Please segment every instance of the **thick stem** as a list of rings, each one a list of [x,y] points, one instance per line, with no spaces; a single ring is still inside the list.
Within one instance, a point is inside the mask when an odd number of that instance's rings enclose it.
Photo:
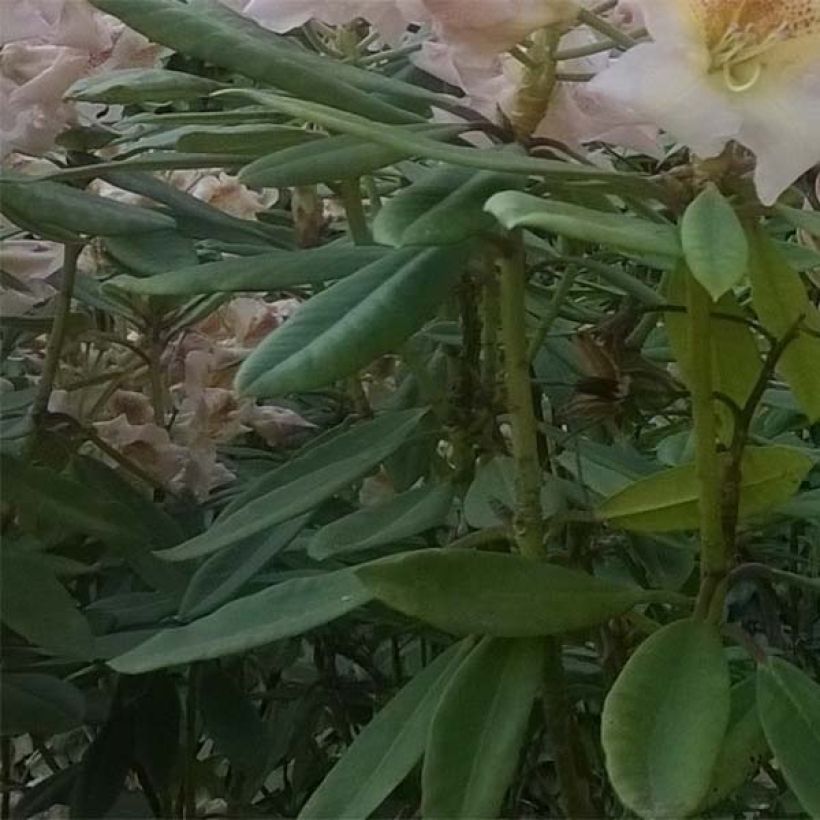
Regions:
[[[501,332],[504,351],[508,409],[510,420],[516,479],[516,507],[514,521],[515,537],[521,554],[530,558],[544,558],[542,513],[540,500],[541,476],[537,445],[537,426],[530,378],[525,303],[526,283],[523,246],[519,235],[514,235],[513,240],[500,260],[500,296]]]
[[[716,424],[713,391],[711,318],[710,314],[711,304],[710,297],[703,287],[689,273],[687,282],[691,395],[695,448],[695,459],[699,488],[701,584],[695,613],[701,617],[707,617],[709,612],[715,608],[713,598],[720,594],[728,567],[722,519],[722,473],[716,450]]]
[[[349,234],[354,243],[358,245],[370,244],[372,242],[360,189],[360,180],[356,178],[343,181],[340,186],[340,195],[347,217]]]
[[[530,378],[525,304],[526,282],[524,252],[520,234],[514,234],[500,259],[500,295],[501,335],[504,351],[508,409],[510,418],[516,477],[516,507],[514,519],[514,532],[516,544],[521,555],[535,560],[544,559],[542,507],[540,502],[541,472],[538,456],[536,417]],[[543,701],[545,721],[552,741],[556,770],[566,814],[569,818],[591,817],[596,815],[590,803],[586,783],[579,770],[579,753],[571,707],[566,692],[560,639],[548,638],[546,642],[545,680]]]
[[[77,262],[82,249],[81,244],[65,244],[61,287],[56,299],[54,320],[48,340],[42,373],[32,405],[31,413],[36,424],[47,412],[64,343],[77,270]]]

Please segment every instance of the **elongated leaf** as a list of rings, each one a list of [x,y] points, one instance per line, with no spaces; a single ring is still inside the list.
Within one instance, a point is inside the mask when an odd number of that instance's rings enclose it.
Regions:
[[[530,637],[554,634],[587,628],[625,611],[646,597],[645,591],[615,585],[580,572],[544,562],[534,562],[516,555],[441,549],[428,549],[398,555],[357,567],[356,573],[375,597],[394,609],[456,635],[483,634],[505,637]]]
[[[304,513],[365,474],[398,448],[414,431],[427,410],[413,410],[386,414],[367,424],[347,432],[323,446],[312,448],[303,456],[271,473],[251,488],[246,496],[227,510],[207,532],[160,554],[168,560],[184,560],[209,554]]]
[[[544,642],[536,639],[513,639],[485,638],[460,666],[446,687],[431,726],[422,775],[422,815],[431,818],[494,818],[498,816],[504,796],[517,768],[520,748],[524,739],[532,705],[543,678],[545,654]]]
[[[271,530],[256,535],[232,548],[214,554],[199,567],[191,579],[179,607],[179,617],[184,620],[192,620],[214,610],[231,599],[237,592],[279,552],[288,546],[306,524],[309,514],[284,523]]]
[[[674,226],[661,224],[621,214],[605,213],[569,203],[541,199],[531,195],[515,191],[505,191],[492,197],[486,204],[486,210],[508,229],[523,227],[546,230],[590,243],[609,245],[631,252],[658,255],[671,258],[680,257],[682,250]]]
[[[299,49],[266,32],[251,20],[238,14],[215,0],[199,0],[185,5],[172,0],[92,0],[96,7],[115,16],[153,41],[206,61],[272,85],[303,99],[320,101],[379,120],[394,122],[409,122],[416,118],[335,78],[333,71],[320,71],[299,58]]]
[[[624,529],[641,532],[666,532],[698,528],[698,500],[700,491],[694,464],[687,464],[660,472],[638,480],[604,501],[597,509],[596,516]],[[742,459],[741,468],[740,517],[747,517],[771,509],[784,502],[794,494],[813,464],[809,457],[797,450],[779,445],[746,449]],[[726,466],[728,457],[721,455],[721,463]]]
[[[711,325],[712,369],[715,391],[725,394],[740,407],[744,406],[750,396],[762,369],[762,362],[759,347],[749,326],[740,320],[746,317],[732,293],[725,293],[715,305]],[[685,312],[676,311],[663,314],[670,344],[685,381],[690,385],[692,366],[690,351],[689,325]],[[667,303],[684,309],[687,303],[686,290],[686,277],[690,275],[683,267],[668,274],[665,292]],[[722,441],[728,444],[731,439],[734,425],[734,416],[730,408],[717,401],[716,408],[719,424],[718,432]]]
[[[57,579],[47,560],[38,553],[7,549],[3,550],[2,575],[2,598],[0,602],[0,612],[4,624],[36,645],[55,655],[87,659],[92,657],[92,636],[88,623],[79,611],[73,598]]]
[[[126,162],[121,162],[117,168],[100,173],[101,177],[111,184],[163,204],[172,210],[181,233],[195,238],[259,244],[262,249],[270,249],[265,246],[282,246],[278,231],[273,227],[257,221],[245,220],[227,214],[213,206],[146,173],[128,170]]]
[[[267,397],[322,387],[352,374],[384,353],[394,350],[422,324],[445,298],[459,277],[469,248],[462,246],[421,251],[397,251],[357,272],[318,294],[301,307],[294,317],[267,337],[241,365],[235,381],[241,392],[258,397]]]
[[[147,295],[192,295],[196,294],[278,290],[300,285],[314,285],[344,277],[384,257],[386,252],[383,248],[342,246],[331,245],[320,248],[292,252],[274,251],[255,256],[227,259],[221,261],[189,266],[149,278],[120,276],[110,280],[110,285]]]
[[[370,816],[408,774],[422,756],[427,738],[430,724],[444,689],[468,649],[469,642],[465,641],[449,648],[418,674],[370,721],[312,795],[299,814],[300,820],[315,818],[362,820]]]
[[[225,755],[235,767],[249,777],[256,777],[263,774],[267,762],[265,752],[271,745],[271,738],[262,719],[252,703],[225,673],[216,666],[210,666],[199,676],[199,687],[200,707],[205,729],[214,740],[218,752]]]
[[[322,141],[321,134],[296,127],[260,123],[258,124],[226,125],[210,128],[199,127],[179,137],[175,145],[179,151],[198,153],[230,153],[257,156],[312,142]]]
[[[789,785],[808,814],[813,817],[820,816],[820,780],[817,776],[817,764],[820,759],[820,685],[808,677],[803,671],[781,659],[770,658],[758,667],[757,684],[757,700],[759,716],[768,742]]]
[[[517,187],[519,180],[516,176],[486,172],[478,172],[468,169],[444,165],[430,171],[423,177],[388,201],[379,213],[374,223],[374,236],[377,241],[399,247],[450,244],[460,242],[478,234],[491,231],[496,223],[483,209],[488,198],[500,190]]]
[[[91,820],[105,817],[113,806],[123,788],[133,757],[135,738],[135,722],[132,712],[115,706],[115,710],[83,755],[80,771],[73,790],[69,816]]]
[[[23,674],[4,674],[0,695],[0,735],[11,736],[28,733],[36,735],[48,736],[70,730],[82,724],[85,714],[85,700],[81,692],[71,683],[49,675],[27,673]]]
[[[242,169],[239,179],[247,185],[270,187],[284,187],[316,184],[359,177],[384,167],[392,165],[411,156],[407,151],[383,145],[352,135],[330,136],[319,141],[294,146],[259,159]],[[435,126],[425,125],[421,131],[418,126],[412,125],[406,127],[411,133],[415,130],[434,139],[446,139],[459,133],[464,128],[459,126]]]
[[[4,172],[0,180],[0,210],[13,222],[42,236],[60,241],[75,240],[79,235],[110,236],[149,232],[174,228],[174,220],[165,214],[94,195],[69,186],[45,180],[22,181],[22,177]]]
[[[195,246],[191,239],[180,234],[176,231],[158,231],[135,236],[126,236],[108,237],[104,243],[106,251],[121,265],[143,276],[151,276],[197,264],[198,259]]]
[[[176,71],[154,68],[135,68],[111,71],[81,79],[70,87],[65,97],[82,101],[108,104],[161,103],[203,97],[220,88],[222,84],[203,77]]]
[[[182,721],[180,698],[173,674],[156,673],[151,676],[133,708],[136,713],[134,747],[134,759],[140,766],[159,795],[167,794],[179,777],[179,769],[185,746],[181,743],[180,730]]]
[[[784,337],[801,321],[812,330],[820,333],[820,314],[810,302],[804,286],[796,272],[787,264],[765,234],[758,232],[751,236],[751,255],[750,273],[753,305],[761,321],[768,331],[778,338]],[[812,423],[820,418],[820,368],[816,365],[820,358],[820,338],[801,332],[780,357],[778,369],[793,391],[799,405]]]
[[[804,231],[816,237],[820,237],[820,214],[816,211],[793,208],[782,204],[778,204],[774,206],[777,213],[783,217],[796,228]]]
[[[373,507],[366,507],[337,520],[319,530],[310,543],[308,550],[311,556],[318,559],[374,548],[402,540],[442,524],[452,505],[454,490],[451,484],[432,484],[409,490]]]
[[[756,678],[753,674],[731,688],[731,709],[729,722],[712,776],[711,784],[706,798],[700,807],[702,810],[717,804],[730,796],[757,772],[761,764],[770,754],[758,713],[756,701]]]
[[[644,641],[625,666],[606,698],[602,718],[602,741],[610,780],[621,801],[630,809],[645,818],[682,818],[694,812],[707,793],[730,715],[730,688],[729,673],[718,631],[714,626],[701,621],[683,620],[664,627]]]
[[[634,175],[605,171],[589,166],[539,158],[509,151],[477,151],[473,148],[443,144],[428,137],[386,124],[370,121],[363,117],[325,105],[254,90],[238,89],[217,93],[223,95],[240,96],[285,114],[311,121],[328,129],[357,136],[406,151],[409,155],[432,159],[456,165],[503,173],[534,175],[569,181],[575,180],[621,187],[621,190],[636,190],[645,193],[657,193],[654,185]]]
[[[747,274],[749,258],[749,247],[742,224],[733,209],[714,184],[710,183],[686,209],[681,222],[681,240],[686,263],[692,274],[709,293],[714,301],[719,300]]]
[[[280,639],[301,634],[339,617],[368,602],[372,596],[350,569],[317,576],[290,580],[227,604],[214,612],[187,625],[164,630],[133,649],[108,662],[118,672],[135,674],[190,662],[217,658],[246,651]]]

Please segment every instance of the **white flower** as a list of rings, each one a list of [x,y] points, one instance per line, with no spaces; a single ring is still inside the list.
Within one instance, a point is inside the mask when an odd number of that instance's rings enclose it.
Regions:
[[[610,102],[631,108],[636,120],[656,124],[704,158],[718,155],[729,141],[734,139],[756,155],[755,181],[761,201],[770,205],[802,173],[820,161],[820,0],[641,0],[647,25],[654,42],[636,46],[590,83],[590,89]]]

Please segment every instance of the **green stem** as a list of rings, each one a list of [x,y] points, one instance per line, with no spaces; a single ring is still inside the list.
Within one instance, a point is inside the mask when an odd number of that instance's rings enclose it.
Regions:
[[[76,277],[78,259],[83,247],[81,244],[65,244],[61,288],[56,298],[55,313],[51,331],[48,340],[42,374],[32,405],[31,413],[35,423],[39,422],[46,413],[53,388],[65,339],[66,331]]]
[[[531,387],[529,351],[526,330],[526,308],[525,304],[526,282],[523,245],[519,234],[514,234],[510,246],[500,259],[500,294],[501,334],[505,357],[505,369],[507,392],[507,404],[511,425],[513,452],[516,470],[516,506],[514,524],[516,541],[522,555],[533,559],[544,558],[542,513],[540,499],[541,479],[537,443],[537,425]]]
[[[716,448],[716,423],[713,392],[711,316],[711,303],[708,292],[688,273],[687,285],[689,334],[690,384],[695,445],[695,460],[699,486],[701,582],[695,614],[705,618],[714,607],[713,598],[720,593],[728,567],[722,519],[722,476]]]
[[[513,525],[515,541],[520,554],[533,560],[544,559],[546,552],[543,543],[544,531],[540,498],[541,470],[538,458],[536,417],[530,378],[529,349],[526,331],[526,276],[524,250],[520,232],[515,232],[500,258],[500,296],[501,336],[504,351],[508,410],[510,418],[516,478],[516,507]],[[590,803],[586,782],[580,771],[580,750],[576,737],[572,708],[567,696],[560,639],[547,638],[543,706],[545,722],[552,738],[557,776],[567,816],[572,818],[596,816]]]
[[[579,273],[578,269],[566,269],[560,279],[552,299],[542,320],[531,340],[528,350],[528,358],[530,362],[534,361],[554,325]]]
[[[355,245],[362,245],[371,244],[372,240],[368,226],[360,188],[360,181],[357,177],[353,179],[345,180],[340,184],[340,195],[347,217],[349,234]]]

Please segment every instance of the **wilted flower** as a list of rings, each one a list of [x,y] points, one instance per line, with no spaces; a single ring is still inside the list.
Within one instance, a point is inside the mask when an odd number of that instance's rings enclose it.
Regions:
[[[654,42],[636,46],[591,82],[591,89],[609,102],[632,108],[634,119],[657,124],[703,157],[717,156],[731,139],[748,148],[757,158],[755,181],[760,198],[769,205],[798,177],[820,159],[820,1],[810,0],[642,0],[646,23]]]

